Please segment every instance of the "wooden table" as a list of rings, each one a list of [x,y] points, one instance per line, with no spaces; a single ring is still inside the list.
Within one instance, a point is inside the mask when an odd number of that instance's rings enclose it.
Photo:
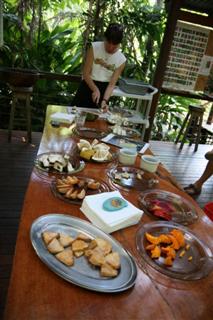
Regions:
[[[4,320],[19,320],[76,319],[114,319],[162,319],[166,320],[179,319],[212,319],[213,311],[212,303],[213,273],[201,280],[195,281],[178,281],[164,276],[160,273],[154,273],[142,264],[138,263],[138,274],[135,286],[125,292],[114,294],[99,293],[87,290],[67,282],[52,272],[37,256],[31,244],[30,237],[30,229],[33,221],[41,215],[49,213],[63,213],[81,218],[86,220],[85,216],[79,211],[79,206],[68,204],[54,197],[50,189],[49,180],[38,175],[34,168],[31,176],[26,194],[21,217],[11,278],[5,312]],[[159,187],[164,190],[168,190],[183,196],[193,203],[199,214],[199,221],[190,226],[190,229],[213,249],[213,224],[193,200],[170,182],[175,181],[161,165],[160,172],[166,178],[160,179]],[[47,117],[39,153],[52,149],[64,147],[70,138],[64,136],[60,136],[61,128],[53,128],[49,123],[49,114],[57,109],[49,108],[47,112]],[[139,226],[153,220],[144,214],[139,224],[113,233],[115,238],[136,257],[135,242],[135,233]],[[98,175],[101,179],[106,179],[107,164],[96,165],[89,162],[83,172],[86,175]],[[138,192],[121,192],[126,198],[136,205]],[[96,121],[97,126],[103,126],[103,123]]]

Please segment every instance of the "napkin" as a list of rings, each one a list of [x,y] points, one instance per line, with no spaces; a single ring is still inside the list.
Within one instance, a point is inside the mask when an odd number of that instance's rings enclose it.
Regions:
[[[52,121],[58,121],[58,122],[71,124],[73,121],[75,117],[75,115],[71,114],[64,113],[60,112],[55,112],[57,113],[52,114],[50,117]]]
[[[119,191],[115,191],[111,192],[108,192],[95,195],[89,195],[84,198],[82,205],[80,209],[84,214],[93,224],[97,226],[105,232],[110,233],[123,228],[133,225],[138,223],[142,216],[143,211],[139,209],[132,204],[130,202],[123,198]],[[108,199],[113,197],[119,197],[123,199],[127,202],[127,206],[117,211],[105,211],[103,208],[103,203]]]

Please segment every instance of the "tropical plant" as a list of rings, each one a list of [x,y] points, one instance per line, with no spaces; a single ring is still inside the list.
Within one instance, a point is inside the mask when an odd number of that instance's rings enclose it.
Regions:
[[[160,0],[156,1],[157,5],[151,7],[148,0],[69,0],[4,0],[4,46],[0,48],[0,65],[11,67],[18,67],[41,70],[41,71],[74,74],[81,74],[82,62],[88,46],[91,41],[102,39],[105,27],[111,22],[118,22],[124,24],[125,34],[122,49],[127,58],[127,65],[125,69],[124,76],[138,79],[151,84],[155,68],[164,29],[166,15]],[[57,103],[66,105],[70,103],[72,94],[76,89],[77,84],[65,81],[52,81],[43,79],[38,81],[34,89],[33,110],[33,130],[42,130],[46,104]],[[179,98],[162,96],[154,124],[154,138],[161,137],[163,132],[163,139],[170,139],[174,134],[175,129],[181,122],[179,115],[182,111],[183,106],[188,104],[187,100]],[[7,127],[9,112],[9,103],[11,92],[3,82],[0,86],[1,112],[1,127]],[[135,99],[123,99],[124,106],[131,109],[135,107]],[[122,102],[113,96],[112,105]]]
[[[174,141],[181,126],[184,118],[188,111],[188,107],[190,104],[197,103],[197,100],[178,96],[172,96],[161,94],[159,102],[157,112],[155,116],[153,125],[152,134],[151,138],[155,140]]]

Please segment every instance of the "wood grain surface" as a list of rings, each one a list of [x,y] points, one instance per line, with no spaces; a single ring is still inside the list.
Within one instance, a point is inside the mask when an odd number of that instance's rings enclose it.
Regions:
[[[142,263],[136,252],[135,243],[135,235],[138,228],[145,223],[153,221],[150,217],[144,214],[138,225],[123,229],[112,234],[124,247],[132,253],[138,265],[138,275],[135,286],[126,292],[114,294],[106,294],[89,291],[67,282],[59,277],[46,267],[37,256],[31,244],[30,237],[30,229],[34,220],[41,215],[51,213],[63,213],[87,220],[76,205],[70,205],[54,197],[50,189],[51,177],[38,174],[35,168],[32,173],[26,194],[19,227],[13,267],[4,318],[6,320],[19,319],[26,320],[37,319],[41,320],[52,319],[148,319],[212,319],[213,309],[211,300],[212,292],[213,274],[199,281],[178,281],[164,276],[160,273],[155,273]],[[199,215],[199,220],[189,228],[213,250],[212,230],[213,231],[212,223],[194,201],[181,190],[171,183],[171,176],[165,169],[160,167],[161,172],[168,175],[168,180],[159,178],[159,185],[161,189],[171,191],[180,195],[193,202]],[[49,123],[50,107],[47,111],[46,123],[39,151],[39,153],[66,147],[70,138],[60,134],[61,128],[53,128]],[[96,176],[109,183],[106,173],[109,164],[100,164],[88,163],[81,174]],[[132,190],[121,192],[126,199],[137,205],[138,192]],[[97,121],[92,124],[104,129],[105,123]],[[139,166],[139,157],[135,165]]]

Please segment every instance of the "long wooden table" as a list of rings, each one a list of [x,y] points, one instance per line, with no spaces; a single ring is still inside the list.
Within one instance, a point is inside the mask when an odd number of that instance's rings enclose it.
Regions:
[[[213,311],[212,297],[213,287],[213,273],[201,280],[193,281],[180,281],[163,276],[160,272],[155,272],[142,263],[138,258],[135,247],[135,237],[136,231],[140,225],[153,220],[144,213],[139,225],[129,227],[118,231],[112,234],[124,247],[132,253],[138,263],[138,274],[135,286],[125,292],[114,294],[99,293],[87,290],[67,282],[51,271],[37,256],[30,241],[30,229],[34,220],[42,215],[50,213],[63,213],[87,220],[76,205],[71,205],[56,198],[51,192],[49,179],[41,175],[34,169],[31,176],[26,194],[22,212],[17,240],[14,260],[4,318],[6,320],[15,320],[80,319],[162,319],[166,320],[179,319],[212,319]],[[199,215],[199,220],[188,227],[213,250],[213,224],[194,201],[186,194],[170,182],[175,181],[162,165],[159,170],[164,178],[159,180],[159,188],[176,193],[186,198],[193,203]],[[39,153],[52,150],[59,151],[68,146],[70,137],[66,137],[63,128],[53,128],[49,123],[49,117],[51,113],[60,110],[54,106],[47,110],[46,122]],[[96,176],[107,181],[106,174],[107,164],[96,164],[88,163],[81,174]],[[138,192],[121,192],[129,200],[137,206]],[[107,125],[96,120],[95,124],[101,128]]]

